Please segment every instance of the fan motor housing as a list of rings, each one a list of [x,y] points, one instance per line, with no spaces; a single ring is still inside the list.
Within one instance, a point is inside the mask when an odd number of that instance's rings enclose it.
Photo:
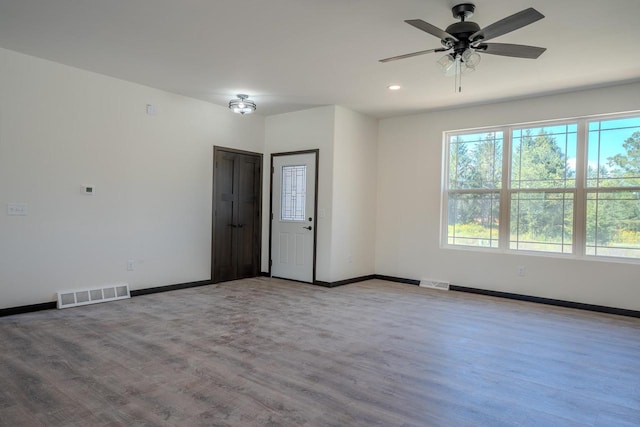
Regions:
[[[456,37],[459,41],[455,42],[452,40],[441,40],[441,43],[448,48],[453,47],[456,52],[461,52],[468,48],[470,44],[469,38],[474,34],[480,30],[480,26],[476,22],[467,21],[459,22],[450,25],[446,28],[446,32]]]
[[[457,22],[448,26],[445,31],[459,39],[469,38],[472,35],[477,32],[481,29],[477,23],[469,21],[464,21],[462,22]]]

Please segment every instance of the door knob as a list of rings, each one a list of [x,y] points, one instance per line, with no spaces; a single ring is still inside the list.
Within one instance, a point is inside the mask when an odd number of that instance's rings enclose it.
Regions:
[[[312,226],[307,226],[309,227],[301,227],[308,230],[312,230]]]

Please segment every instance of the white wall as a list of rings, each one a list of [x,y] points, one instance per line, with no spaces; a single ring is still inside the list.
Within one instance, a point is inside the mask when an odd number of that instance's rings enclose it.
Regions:
[[[376,273],[415,279],[426,278],[448,280],[458,285],[636,310],[640,310],[640,264],[619,263],[508,254],[500,254],[439,248],[442,151],[443,131],[605,113],[635,110],[639,108],[640,82],[611,87],[510,102],[382,120],[379,127],[378,176],[378,199]],[[517,277],[517,268],[520,264],[527,266],[527,277]]]
[[[134,289],[210,279],[212,147],[218,145],[259,152],[263,150],[264,118],[257,115],[242,117],[230,113],[226,108],[9,51],[0,49],[0,308],[11,307],[54,300],[56,290],[126,282]],[[6,216],[7,202],[28,202],[28,216]],[[80,187],[85,184],[95,185],[96,195],[82,195]],[[155,117],[145,114],[146,103],[156,105],[158,112]],[[135,259],[135,271],[125,271],[128,259]]]
[[[370,149],[376,138],[376,121],[341,107],[330,106],[263,118],[258,115],[241,117],[215,105],[0,49],[0,288],[0,309],[54,300],[56,290],[128,282],[135,289],[209,279],[210,273],[212,146],[217,145],[265,153],[262,271],[268,270],[269,161],[271,153],[320,148],[319,208],[327,214],[318,220],[317,280],[336,281],[373,273],[419,279],[428,278],[448,280],[459,285],[640,310],[640,265],[443,249],[439,248],[442,131],[637,109],[640,90],[639,83],[525,100],[382,120],[377,130],[378,150]],[[7,216],[6,203],[27,202],[28,216]],[[82,184],[96,185],[96,195],[87,197],[80,192]],[[156,117],[145,114],[146,103],[158,108]],[[527,265],[527,277],[516,277],[518,265]],[[135,260],[135,271],[125,271],[128,259]]]
[[[265,119],[265,145],[263,191],[263,234],[262,271],[268,271],[268,235],[269,231],[270,171],[271,154],[285,152],[315,149],[319,149],[318,172],[319,176],[318,187],[318,210],[326,212],[323,218],[316,212],[317,219],[316,226],[318,231],[316,253],[316,279],[322,281],[331,281],[331,267],[330,262],[332,227],[332,192],[333,170],[333,149],[335,113],[335,106],[325,106],[296,112],[270,116]]]
[[[376,192],[377,160],[377,120],[342,107],[337,106],[336,111],[333,163],[333,213],[331,259],[331,281],[337,281],[365,276],[375,273],[375,238],[377,197]]]
[[[318,233],[316,271],[316,280],[332,282],[374,274],[375,260],[376,158],[377,120],[368,117],[339,106],[327,106],[267,117],[265,121],[265,147],[264,212],[269,212],[269,169],[271,153],[314,149],[319,148],[319,176],[317,226]],[[263,271],[268,271],[268,236],[269,214],[263,216]],[[324,216],[318,214],[322,211]]]

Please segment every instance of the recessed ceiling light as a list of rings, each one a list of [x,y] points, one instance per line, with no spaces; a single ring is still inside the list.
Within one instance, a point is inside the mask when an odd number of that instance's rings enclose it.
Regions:
[[[396,91],[401,89],[401,86],[396,84],[392,84],[394,85],[389,85],[388,88],[389,90]]]

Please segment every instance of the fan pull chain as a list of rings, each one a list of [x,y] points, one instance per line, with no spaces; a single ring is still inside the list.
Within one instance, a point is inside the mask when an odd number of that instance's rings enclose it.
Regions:
[[[454,58],[455,62],[454,66],[455,68],[454,81],[454,93],[456,93],[456,89],[458,85],[457,80],[458,82],[458,72],[459,74],[458,67],[458,63],[457,58]]]
[[[456,87],[458,93],[461,93],[462,89],[462,71],[461,62],[460,58],[456,58],[456,65],[455,63],[456,69],[454,87],[454,94],[456,91]]]

